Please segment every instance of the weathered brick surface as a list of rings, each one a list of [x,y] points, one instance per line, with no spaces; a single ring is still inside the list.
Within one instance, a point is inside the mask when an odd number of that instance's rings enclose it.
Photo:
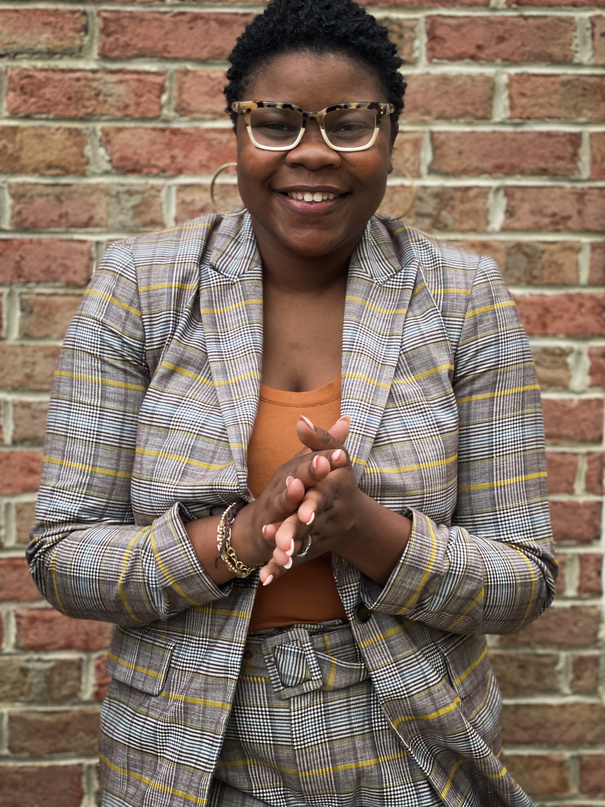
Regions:
[[[529,334],[543,397],[552,521],[560,562],[556,606],[518,634],[490,639],[490,655],[505,696],[504,724],[508,766],[540,806],[592,807],[604,797],[605,740],[603,707],[602,510],[604,462],[605,287],[605,20],[603,0],[368,0],[366,4],[388,29],[403,59],[408,88],[388,186],[380,211],[495,259],[512,291]],[[251,0],[43,0],[0,4],[0,448],[0,807],[86,807],[97,802],[95,772],[97,710],[109,683],[104,665],[112,627],[105,623],[69,619],[42,602],[22,557],[33,520],[49,391],[61,339],[96,262],[110,241],[146,230],[167,228],[212,210],[208,181],[218,166],[235,158],[235,139],[224,108],[224,60],[244,25],[262,5]],[[216,207],[226,211],[241,203],[232,171],[223,173],[215,188]]]

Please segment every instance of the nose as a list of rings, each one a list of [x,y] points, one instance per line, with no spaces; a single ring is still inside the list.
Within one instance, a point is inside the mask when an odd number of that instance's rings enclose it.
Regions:
[[[340,166],[342,159],[340,153],[329,147],[323,137],[319,124],[316,120],[311,119],[307,123],[303,136],[296,147],[287,152],[286,161],[290,164],[302,164],[312,170],[327,166]]]

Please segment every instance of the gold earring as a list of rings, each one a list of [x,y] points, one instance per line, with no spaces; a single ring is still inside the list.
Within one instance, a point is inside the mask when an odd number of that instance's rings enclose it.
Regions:
[[[215,183],[218,177],[224,170],[228,168],[233,167],[237,168],[237,162],[229,162],[224,164],[223,164],[217,168],[212,177],[210,183],[209,191],[212,204],[215,213],[222,212],[218,210],[214,196],[214,191]]]

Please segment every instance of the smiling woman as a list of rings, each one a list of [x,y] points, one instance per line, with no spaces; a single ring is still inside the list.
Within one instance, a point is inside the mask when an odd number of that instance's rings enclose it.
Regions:
[[[232,54],[225,94],[237,141],[237,173],[244,208],[115,244],[108,250],[65,339],[49,415],[46,463],[29,554],[34,579],[51,603],[66,614],[115,623],[108,668],[113,680],[102,711],[101,742],[102,807],[269,806],[375,807],[527,807],[532,803],[500,762],[499,692],[486,655],[485,634],[513,632],[541,613],[553,597],[555,572],[546,494],[540,401],[531,355],[514,305],[493,262],[429,238],[399,221],[374,215],[384,195],[405,87],[396,51],[385,30],[353,0],[273,0],[241,36]]]

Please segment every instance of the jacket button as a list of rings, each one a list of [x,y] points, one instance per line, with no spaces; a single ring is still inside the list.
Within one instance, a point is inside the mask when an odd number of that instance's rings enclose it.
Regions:
[[[355,612],[356,618],[360,623],[365,623],[369,621],[372,615],[371,611],[367,607],[364,603],[360,603],[356,608]]]

